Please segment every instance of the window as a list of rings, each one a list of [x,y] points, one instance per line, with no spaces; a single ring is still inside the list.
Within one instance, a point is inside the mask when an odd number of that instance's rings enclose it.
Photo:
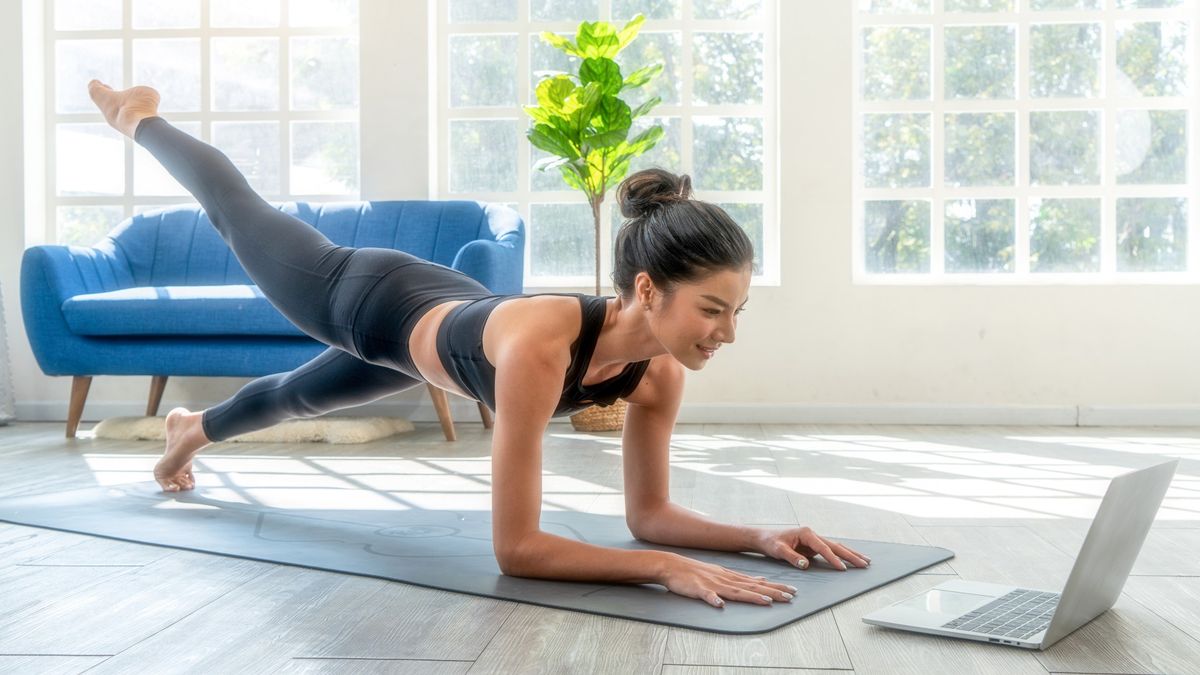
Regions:
[[[438,3],[435,74],[436,149],[431,191],[435,198],[505,202],[520,210],[527,224],[526,284],[530,286],[590,286],[594,281],[595,246],[591,212],[582,195],[566,186],[557,172],[534,172],[533,165],[545,155],[531,146],[523,134],[530,124],[521,106],[533,102],[536,82],[548,72],[577,72],[578,63],[539,39],[543,30],[573,37],[579,21],[606,19],[619,26],[640,12],[647,18],[639,35],[617,58],[625,74],[654,60],[665,63],[664,74],[633,97],[632,106],[655,94],[664,100],[641,124],[662,123],[665,134],[656,147],[632,166],[630,172],[653,166],[691,175],[697,198],[721,204],[747,231],[756,247],[757,283],[778,283],[776,182],[775,9],[773,0],[450,0]],[[622,221],[613,190],[606,196],[602,218],[602,276],[609,276],[615,234]]]
[[[52,0],[45,5],[47,71],[55,75],[46,90],[47,132],[47,213],[53,214],[47,241],[89,245],[130,214],[191,198],[148,153],[107,126],[87,96],[86,83],[96,77],[119,89],[134,84],[150,84],[162,93],[161,111],[178,128],[223,150],[247,177],[251,185],[268,200],[356,198],[359,187],[358,0]]]
[[[1200,277],[1196,237],[1200,165],[1197,150],[1196,0],[859,0],[855,23],[856,137],[854,275],[860,281],[1017,281],[1197,281]]]

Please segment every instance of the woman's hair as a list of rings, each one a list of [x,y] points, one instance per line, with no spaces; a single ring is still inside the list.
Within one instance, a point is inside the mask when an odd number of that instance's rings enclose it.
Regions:
[[[691,178],[686,175],[677,175],[655,167],[629,175],[618,187],[617,198],[622,215],[627,219],[618,232],[615,247],[613,281],[618,293],[625,298],[632,297],[634,277],[644,270],[660,290],[669,295],[678,284],[692,282],[723,269],[740,269],[753,264],[754,252],[750,239],[722,208],[707,202],[691,199]]]

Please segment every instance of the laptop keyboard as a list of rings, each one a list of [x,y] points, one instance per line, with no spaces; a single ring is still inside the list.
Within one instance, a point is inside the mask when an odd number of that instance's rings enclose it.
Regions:
[[[943,625],[942,628],[983,633],[992,635],[1025,639],[1045,629],[1049,624],[1058,604],[1060,594],[1018,589],[955,619]]]

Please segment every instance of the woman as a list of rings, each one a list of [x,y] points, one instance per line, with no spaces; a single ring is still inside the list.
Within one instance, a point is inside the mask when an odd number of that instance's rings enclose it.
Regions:
[[[630,219],[619,233],[613,279],[619,294],[615,299],[563,293],[496,297],[466,275],[398,251],[336,246],[314,228],[264,203],[222,152],[177,130],[157,115],[158,92],[146,86],[117,91],[93,79],[88,91],[110,125],[148,149],[197,200],[261,291],[284,316],[331,349],[292,372],[255,379],[227,401],[202,412],[173,409],[167,417],[167,449],[153,473],[166,492],[193,489],[192,458],[208,444],[294,417],[308,417],[363,403],[427,382],[484,403],[495,411],[493,447],[493,545],[503,574],[547,579],[662,584],[673,592],[721,607],[728,600],[766,605],[792,599],[795,588],[667,552],[625,550],[592,545],[540,532],[541,438],[551,418],[621,397],[629,404],[623,435],[627,524],[638,539],[673,546],[756,552],[805,568],[816,554],[838,570],[869,564],[865,556],[803,528],[773,531],[717,523],[671,503],[668,496],[669,441],[682,395],[684,369],[700,370],[722,344],[731,343],[750,284],[752,247],[744,232],[717,206],[690,199],[690,180],[657,169],[632,174],[617,190],[623,215]]]

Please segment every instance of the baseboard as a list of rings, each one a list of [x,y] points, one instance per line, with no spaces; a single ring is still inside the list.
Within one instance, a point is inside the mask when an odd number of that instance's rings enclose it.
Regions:
[[[1200,406],[1143,406],[1057,405],[1035,406],[912,404],[845,405],[840,404],[696,403],[681,406],[678,422],[688,424],[714,423],[723,424],[830,424],[1064,426],[1200,426]],[[346,416],[396,416],[418,422],[438,422],[436,412],[429,400],[417,402],[379,402],[337,412]],[[67,401],[17,402],[15,419],[25,421],[65,421]],[[142,415],[146,404],[142,401],[90,403],[85,407],[83,421],[92,422],[109,417]],[[456,423],[481,423],[476,402],[450,396],[451,413]],[[160,414],[177,405],[199,410],[212,402],[163,402]]]

